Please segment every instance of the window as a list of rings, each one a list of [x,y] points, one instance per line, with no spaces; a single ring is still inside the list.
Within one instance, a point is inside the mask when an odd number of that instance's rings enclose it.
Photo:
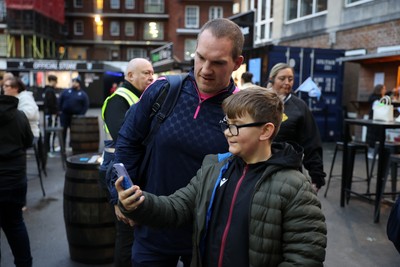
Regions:
[[[120,7],[120,0],[111,0],[110,3],[110,8],[113,9],[119,9]]]
[[[0,22],[4,22],[6,18],[6,12],[5,1],[0,1]]]
[[[255,30],[255,41],[254,39],[255,44],[258,44],[271,40],[272,36],[273,14],[273,0],[258,0],[258,6],[262,8],[257,9],[255,27],[254,32]]]
[[[185,11],[185,27],[188,28],[199,28],[199,7],[197,6],[186,6]]]
[[[189,61],[193,59],[195,54],[196,47],[197,41],[196,39],[187,39],[186,38],[185,43],[184,52],[185,50],[184,59],[187,61]]]
[[[77,8],[82,8],[83,7],[83,3],[82,0],[74,0],[74,7]]]
[[[134,9],[135,7],[135,0],[125,0],[125,8],[128,9]]]
[[[84,26],[83,21],[78,21],[80,20],[74,22],[74,34],[77,35],[83,35],[84,31]]]
[[[144,39],[147,40],[163,40],[164,38],[164,27],[163,23],[159,22],[147,22],[149,23],[145,23],[144,34]]]
[[[113,36],[119,36],[120,34],[120,25],[118,21],[111,21],[110,24],[110,35]]]
[[[129,61],[134,58],[147,58],[147,53],[145,49],[139,48],[128,48],[127,51],[127,56],[126,60]]]
[[[144,8],[145,13],[163,13],[165,7],[164,0],[145,0],[145,10]]]
[[[218,18],[222,18],[223,16],[223,8],[219,6],[211,6],[209,9],[209,20],[215,19]]]
[[[5,34],[1,34],[0,37],[0,56],[2,57],[6,57],[7,55],[7,36]]]
[[[287,6],[287,20],[291,20],[298,19],[304,17],[313,15],[327,10],[327,0],[286,0]]]
[[[128,22],[125,22],[125,35],[128,36],[134,36],[135,33],[134,28],[134,22],[130,21],[126,21]]]
[[[351,6],[361,4],[368,2],[374,1],[372,0],[345,0],[346,6]]]

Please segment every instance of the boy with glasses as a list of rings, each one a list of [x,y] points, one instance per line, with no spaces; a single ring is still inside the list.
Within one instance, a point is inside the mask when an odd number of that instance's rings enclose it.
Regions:
[[[271,90],[255,86],[247,90],[243,90],[225,99],[222,105],[226,117],[220,123],[229,145],[229,153],[206,156],[201,167],[187,186],[178,190],[172,195],[159,197],[143,191],[135,185],[124,191],[121,186],[122,176],[117,180],[116,185],[119,196],[119,205],[125,215],[137,223],[157,227],[177,227],[193,223],[194,232],[193,239],[193,255],[191,266],[281,266],[285,265],[322,266],[325,258],[326,238],[326,226],[320,203],[309,180],[298,170],[301,164],[303,151],[300,146],[283,143],[271,143],[279,130],[283,112],[283,103],[277,94]]]

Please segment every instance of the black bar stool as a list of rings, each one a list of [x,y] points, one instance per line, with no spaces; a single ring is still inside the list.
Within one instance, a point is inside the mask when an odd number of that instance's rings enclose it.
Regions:
[[[357,154],[363,153],[365,158],[366,174],[366,178],[359,177],[355,176],[351,176],[354,177],[359,178],[367,181],[367,193],[369,193],[370,187],[370,177],[369,173],[368,154],[368,143],[356,142],[353,141],[348,143],[348,160],[347,164],[349,172],[353,173],[354,165],[355,158]],[[341,174],[332,174],[335,163],[336,157],[338,151],[343,151],[343,147],[344,145],[342,141],[336,142],[336,143],[336,144],[330,170],[328,177],[328,180],[324,195],[325,198],[328,192],[332,176],[333,177],[341,177]],[[350,184],[353,183],[351,179]]]
[[[390,170],[391,182],[391,191],[392,199],[395,200],[396,198],[396,194],[400,194],[400,192],[397,192],[397,175],[398,169],[400,166],[400,154],[390,154],[389,161]],[[384,191],[387,180],[389,175],[387,175],[389,174],[385,175],[385,179],[383,183],[382,194],[386,193]]]
[[[35,159],[37,164],[38,174],[43,195],[44,196],[46,195],[43,183],[42,176],[42,171],[44,175],[47,176],[47,173],[44,167],[45,165],[44,152],[44,147],[43,145],[41,133],[40,132],[39,138],[35,139],[32,146],[34,151]]]

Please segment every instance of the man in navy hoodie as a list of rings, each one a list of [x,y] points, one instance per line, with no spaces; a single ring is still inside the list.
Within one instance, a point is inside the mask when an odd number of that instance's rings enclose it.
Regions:
[[[72,88],[64,91],[61,95],[59,99],[60,119],[61,125],[64,127],[63,132],[64,144],[66,139],[68,129],[71,125],[72,115],[85,115],[89,107],[89,99],[87,93],[81,89],[81,81],[79,77],[77,77],[72,79]]]
[[[240,28],[234,23],[227,19],[216,19],[208,22],[202,27],[198,36],[194,62],[194,67],[182,84],[179,97],[174,108],[147,145],[142,145],[151,127],[151,121],[152,106],[159,94],[160,90],[167,82],[165,78],[159,79],[149,86],[143,94],[139,102],[130,108],[119,134],[116,146],[115,161],[124,163],[133,182],[140,185],[147,191],[157,195],[169,195],[179,188],[185,186],[201,165],[203,157],[207,154],[227,151],[228,147],[226,140],[220,129],[219,122],[224,116],[221,106],[223,100],[230,95],[237,89],[231,76],[233,71],[237,70],[243,62],[242,50],[244,38]],[[190,265],[192,249],[192,230],[190,226],[177,229],[156,229],[141,225],[135,225],[135,239],[132,251],[132,263],[134,267],[151,266],[176,266],[179,258],[186,267]]]

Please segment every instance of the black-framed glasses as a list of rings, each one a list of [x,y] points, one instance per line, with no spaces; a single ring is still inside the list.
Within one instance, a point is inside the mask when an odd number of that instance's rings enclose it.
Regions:
[[[258,127],[263,125],[267,123],[268,122],[255,122],[247,124],[238,125],[234,124],[229,124],[226,117],[219,122],[222,131],[225,132],[226,129],[229,129],[230,134],[233,136],[238,136],[239,134],[239,128],[250,127]]]

